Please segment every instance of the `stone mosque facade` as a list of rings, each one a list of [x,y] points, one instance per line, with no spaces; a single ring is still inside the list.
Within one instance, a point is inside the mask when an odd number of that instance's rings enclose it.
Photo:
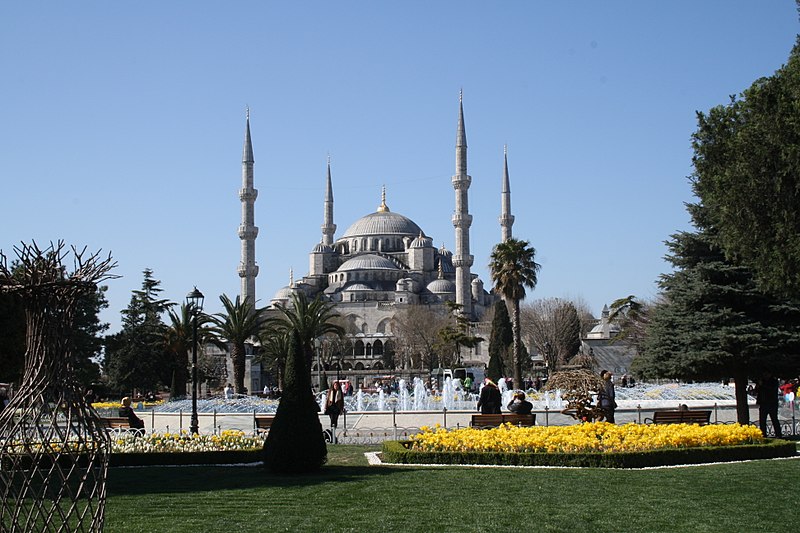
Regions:
[[[355,221],[337,238],[334,220],[334,200],[330,159],[328,163],[320,241],[310,250],[308,274],[295,280],[291,273],[289,283],[270,299],[270,307],[289,304],[293,293],[302,292],[312,299],[318,297],[335,304],[335,309],[344,319],[354,352],[344,359],[342,370],[355,374],[384,373],[382,357],[393,341],[393,320],[396,315],[411,306],[444,307],[449,300],[459,304],[463,313],[477,323],[498,297],[487,291],[482,280],[470,271],[473,261],[469,246],[469,232],[473,217],[469,213],[468,193],[471,179],[467,172],[467,150],[463,103],[460,98],[456,142],[456,166],[452,181],[455,197],[452,219],[455,232],[455,251],[435,247],[433,239],[414,221],[388,208],[385,187],[377,209]],[[242,222],[238,230],[242,245],[242,255],[238,271],[242,281],[242,298],[246,295],[255,300],[255,277],[259,271],[254,259],[257,230],[253,224],[253,212],[257,192],[253,187],[253,156],[248,115],[243,156],[243,186],[239,196],[242,202]],[[511,212],[507,154],[504,154],[500,223],[502,240],[510,238],[514,218]],[[488,359],[487,347],[479,346],[466,357],[465,364],[484,364]],[[251,364],[249,390],[260,390],[264,379],[257,364]]]

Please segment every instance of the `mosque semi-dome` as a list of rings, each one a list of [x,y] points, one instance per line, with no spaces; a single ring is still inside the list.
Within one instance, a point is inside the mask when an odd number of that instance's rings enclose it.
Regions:
[[[427,288],[431,293],[438,294],[444,294],[455,293],[456,289],[455,283],[453,281],[446,279],[436,279],[428,284]]]
[[[358,270],[383,270],[387,269],[392,270],[399,270],[398,266],[392,261],[385,257],[373,254],[363,254],[352,258],[343,263],[338,269],[338,272]]]

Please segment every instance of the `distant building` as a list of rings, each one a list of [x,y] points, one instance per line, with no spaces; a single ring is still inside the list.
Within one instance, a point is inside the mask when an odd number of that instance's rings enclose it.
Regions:
[[[618,379],[624,374],[629,374],[632,361],[637,354],[635,347],[627,341],[613,339],[621,331],[618,324],[609,320],[610,314],[607,304],[605,305],[598,322],[582,341],[582,351],[592,357],[594,361],[594,369],[598,371],[605,369],[611,371]]]
[[[328,161],[320,240],[309,253],[309,272],[297,280],[290,274],[289,284],[278,291],[270,301],[270,307],[289,303],[293,293],[303,292],[310,298],[320,297],[335,304],[336,310],[346,322],[353,348],[343,361],[343,370],[380,371],[384,369],[383,354],[393,348],[393,319],[401,311],[415,305],[444,306],[447,301],[455,301],[470,320],[477,323],[497,299],[484,288],[484,282],[470,271],[474,259],[470,252],[469,232],[473,217],[468,212],[468,192],[472,178],[467,173],[467,150],[463,103],[460,98],[457,129],[455,173],[452,178],[455,196],[452,220],[455,232],[455,250],[451,252],[442,245],[437,248],[433,239],[415,222],[388,207],[385,187],[377,209],[356,220],[337,238],[335,234],[333,187],[330,160]],[[238,232],[243,243],[239,273],[242,278],[242,294],[255,294],[254,282],[258,269],[250,255],[258,232],[253,224],[252,211],[257,192],[253,189],[252,172],[253,159],[248,117],[243,162],[242,223]],[[513,222],[506,150],[501,187],[501,239],[510,239]],[[249,366],[246,375],[250,375],[249,390],[260,390],[263,386],[258,365]],[[478,346],[469,356],[474,360],[487,362],[488,356],[486,348]]]

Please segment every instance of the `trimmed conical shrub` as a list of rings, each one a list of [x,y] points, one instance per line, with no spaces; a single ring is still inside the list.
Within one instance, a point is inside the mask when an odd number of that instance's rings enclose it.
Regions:
[[[319,407],[312,394],[310,372],[307,366],[299,337],[296,332],[292,332],[286,366],[284,388],[276,414],[264,445],[264,464],[272,473],[284,473],[288,474],[312,472],[320,469],[327,460],[327,451],[318,414]]]

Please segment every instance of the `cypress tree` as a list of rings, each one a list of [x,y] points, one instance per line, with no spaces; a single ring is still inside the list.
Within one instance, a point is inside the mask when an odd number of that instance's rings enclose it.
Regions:
[[[327,460],[327,451],[318,414],[318,406],[311,391],[311,379],[300,337],[296,331],[290,331],[289,353],[287,355],[284,390],[273,422],[264,445],[264,464],[272,473],[291,474],[313,472],[319,470]]]
[[[505,374],[505,371],[503,362],[510,348],[513,344],[513,331],[507,307],[504,301],[501,300],[495,303],[494,316],[492,322],[489,345],[489,360],[487,372],[489,378],[496,382],[501,377]]]

